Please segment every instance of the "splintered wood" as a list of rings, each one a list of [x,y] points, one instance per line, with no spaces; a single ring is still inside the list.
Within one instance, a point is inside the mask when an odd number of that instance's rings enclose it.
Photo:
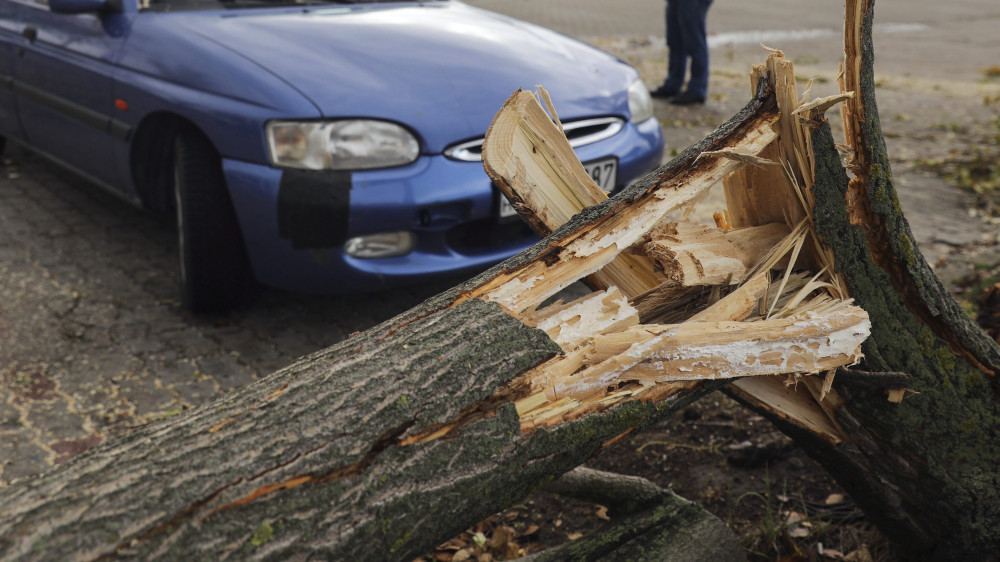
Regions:
[[[694,286],[732,284],[741,284],[748,271],[760,262],[790,231],[788,226],[782,223],[724,231],[718,228],[690,222],[674,223],[657,226],[650,234],[651,241],[645,245],[645,251],[656,263],[665,276],[683,286]]]
[[[634,190],[615,199],[613,211],[572,219],[581,211],[608,198],[586,174],[558,126],[531,92],[515,92],[497,115],[484,142],[484,167],[517,210],[542,235],[551,235],[544,258],[504,272],[464,296],[497,303],[522,320],[548,333],[565,352],[522,374],[511,386],[524,432],[556,424],[629,400],[660,399],[707,380],[730,379],[743,396],[836,442],[842,437],[834,416],[840,400],[831,386],[835,369],[861,360],[861,343],[871,334],[865,310],[854,306],[826,248],[812,232],[812,185],[814,169],[809,129],[823,120],[822,112],[852,94],[811,101],[798,94],[792,64],[777,50],[753,73],[754,84],[766,76],[772,102],[716,145],[681,166],[667,166],[645,191]],[[722,182],[728,205],[713,225],[668,221],[668,216]],[[598,291],[570,303],[541,304],[571,283],[584,278]],[[558,228],[570,220],[591,221],[566,233]]]
[[[662,277],[655,273],[652,262],[643,256],[623,252],[641,240],[671,212],[692,201],[740,166],[738,162],[721,158],[709,158],[693,170],[680,170],[672,177],[662,179],[666,188],[653,191],[630,207],[628,213],[606,213],[585,229],[574,231],[561,240],[552,259],[535,262],[481,286],[468,297],[494,301],[514,313],[524,312],[578,280],[590,275],[597,288],[617,287],[631,299],[657,286]],[[607,199],[603,192],[588,197],[568,194],[578,191],[601,191],[592,180],[582,181],[573,169],[582,167],[578,160],[568,169],[562,167],[553,147],[561,146],[563,151],[571,149],[560,129],[547,117],[539,117],[544,111],[530,92],[518,91],[508,99],[495,118],[484,142],[484,167],[521,215],[543,235],[550,233],[583,208],[581,201]],[[734,142],[758,152],[778,138],[774,128],[778,115],[764,115],[736,135]],[[548,191],[550,185],[556,185],[546,197],[537,197],[529,193],[539,189]],[[529,166],[526,162],[545,162]]]

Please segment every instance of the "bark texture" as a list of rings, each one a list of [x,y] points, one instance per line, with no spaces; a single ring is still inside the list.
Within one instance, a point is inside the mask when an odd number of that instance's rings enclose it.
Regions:
[[[457,416],[464,408],[492,392],[502,381],[558,351],[544,333],[528,328],[493,305],[474,301],[435,312],[435,303],[307,358],[227,397],[197,409],[180,419],[149,425],[92,454],[83,455],[47,474],[0,493],[0,552],[5,560],[93,559],[113,555],[133,555],[141,559],[216,559],[228,553],[243,558],[288,558],[304,552],[339,559],[383,558],[441,533],[440,526],[457,525],[440,516],[442,510],[476,519],[463,497],[504,499],[510,487],[475,473],[480,466],[502,471],[498,456],[522,459],[529,473],[546,465],[527,461],[555,451],[515,447],[510,434],[519,432],[515,416],[506,410],[470,428],[469,448],[454,440],[404,448],[392,447],[409,430]],[[488,338],[466,338],[466,332],[495,334]],[[559,466],[558,455],[545,460]]]
[[[872,42],[873,0],[848,2],[848,17],[854,7],[863,15],[857,92],[852,111],[858,120],[854,161],[850,163],[854,178],[848,178],[828,126],[819,127],[812,136],[816,163],[816,230],[833,252],[856,302],[870,314],[873,334],[863,347],[865,357],[858,370],[909,376],[908,392],[901,404],[888,403],[884,389],[851,383],[846,376],[834,385],[845,401],[835,417],[849,438],[837,446],[772,414],[767,415],[830,471],[886,535],[904,552],[908,559],[959,560],[996,560],[1000,554],[1000,407],[996,374],[1000,369],[1000,349],[956,304],[918,251],[912,233],[900,209],[881,132],[875,96]]]

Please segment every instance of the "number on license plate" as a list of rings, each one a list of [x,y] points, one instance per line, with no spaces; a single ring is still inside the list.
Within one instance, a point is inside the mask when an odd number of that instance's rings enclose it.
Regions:
[[[584,164],[584,167],[588,174],[603,191],[609,192],[615,188],[617,179],[617,160],[613,158],[609,158]]]
[[[616,186],[617,178],[617,159],[613,158],[605,159],[584,163],[584,167],[587,173],[603,191],[610,192]],[[500,201],[499,214],[500,218],[504,218],[513,216],[517,214],[515,210],[506,197],[500,194]]]

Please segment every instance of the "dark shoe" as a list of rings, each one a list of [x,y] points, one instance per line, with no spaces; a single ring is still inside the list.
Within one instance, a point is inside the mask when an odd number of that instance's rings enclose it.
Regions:
[[[671,104],[684,106],[691,105],[700,105],[705,103],[705,97],[696,95],[688,91],[684,91],[674,97],[670,102]]]
[[[655,98],[666,99],[672,98],[678,95],[680,89],[676,88],[668,88],[664,85],[662,85],[650,92],[651,96]]]

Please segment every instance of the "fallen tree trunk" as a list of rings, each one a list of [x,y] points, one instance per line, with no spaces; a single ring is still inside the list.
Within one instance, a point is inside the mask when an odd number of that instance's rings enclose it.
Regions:
[[[756,98],[737,116],[685,156],[633,188],[626,195],[581,213],[532,249],[394,319],[296,363],[218,401],[143,428],[78,457],[43,476],[0,491],[0,558],[26,560],[124,557],[181,559],[252,558],[405,559],[419,554],[577,466],[636,429],[659,420],[719,386],[712,367],[688,374],[700,357],[682,355],[687,329],[640,321],[639,314],[616,288],[567,304],[541,305],[563,287],[602,268],[647,234],[668,213],[698,192],[690,188],[659,190],[658,185],[710,185],[737,166],[724,158],[692,166],[699,153],[737,144],[758,144],[774,137],[771,125],[778,117],[773,90],[763,80]],[[868,330],[866,314],[855,307],[845,318],[777,319],[765,328],[783,336],[775,358],[756,362],[759,373],[796,372],[852,363]],[[773,352],[766,340],[748,348],[743,341],[750,327],[718,317],[711,328],[692,331],[699,339],[714,337],[718,353],[762,354]],[[849,333],[823,354],[801,353],[795,342],[822,339],[830,331]]]
[[[922,262],[895,204],[871,92],[871,2],[849,0],[846,89],[860,94],[806,104],[799,101],[790,62],[775,54],[755,74],[755,96],[745,109],[698,145],[609,201],[586,185],[569,150],[535,128],[554,124],[516,94],[495,122],[485,148],[509,138],[525,155],[486,164],[514,204],[546,238],[529,251],[371,330],[308,357],[219,401],[137,430],[121,440],[94,449],[42,476],[0,491],[0,558],[9,559],[169,558],[404,559],[420,553],[582,463],[622,438],[738,377],[732,391],[762,410],[824,463],[889,536],[915,557],[983,559],[998,551],[997,420],[994,373],[1000,364],[998,348],[964,319]],[[669,224],[668,215],[724,180],[731,213],[717,220],[726,237]],[[845,101],[853,178],[848,180],[821,114],[827,105]],[[546,304],[559,290],[584,277],[600,291],[572,303]],[[745,243],[740,227],[772,231],[769,253]],[[863,365],[847,372],[869,332],[869,314],[874,322]],[[539,190],[520,180],[541,177],[556,187]],[[905,387],[920,392],[897,404]]]

